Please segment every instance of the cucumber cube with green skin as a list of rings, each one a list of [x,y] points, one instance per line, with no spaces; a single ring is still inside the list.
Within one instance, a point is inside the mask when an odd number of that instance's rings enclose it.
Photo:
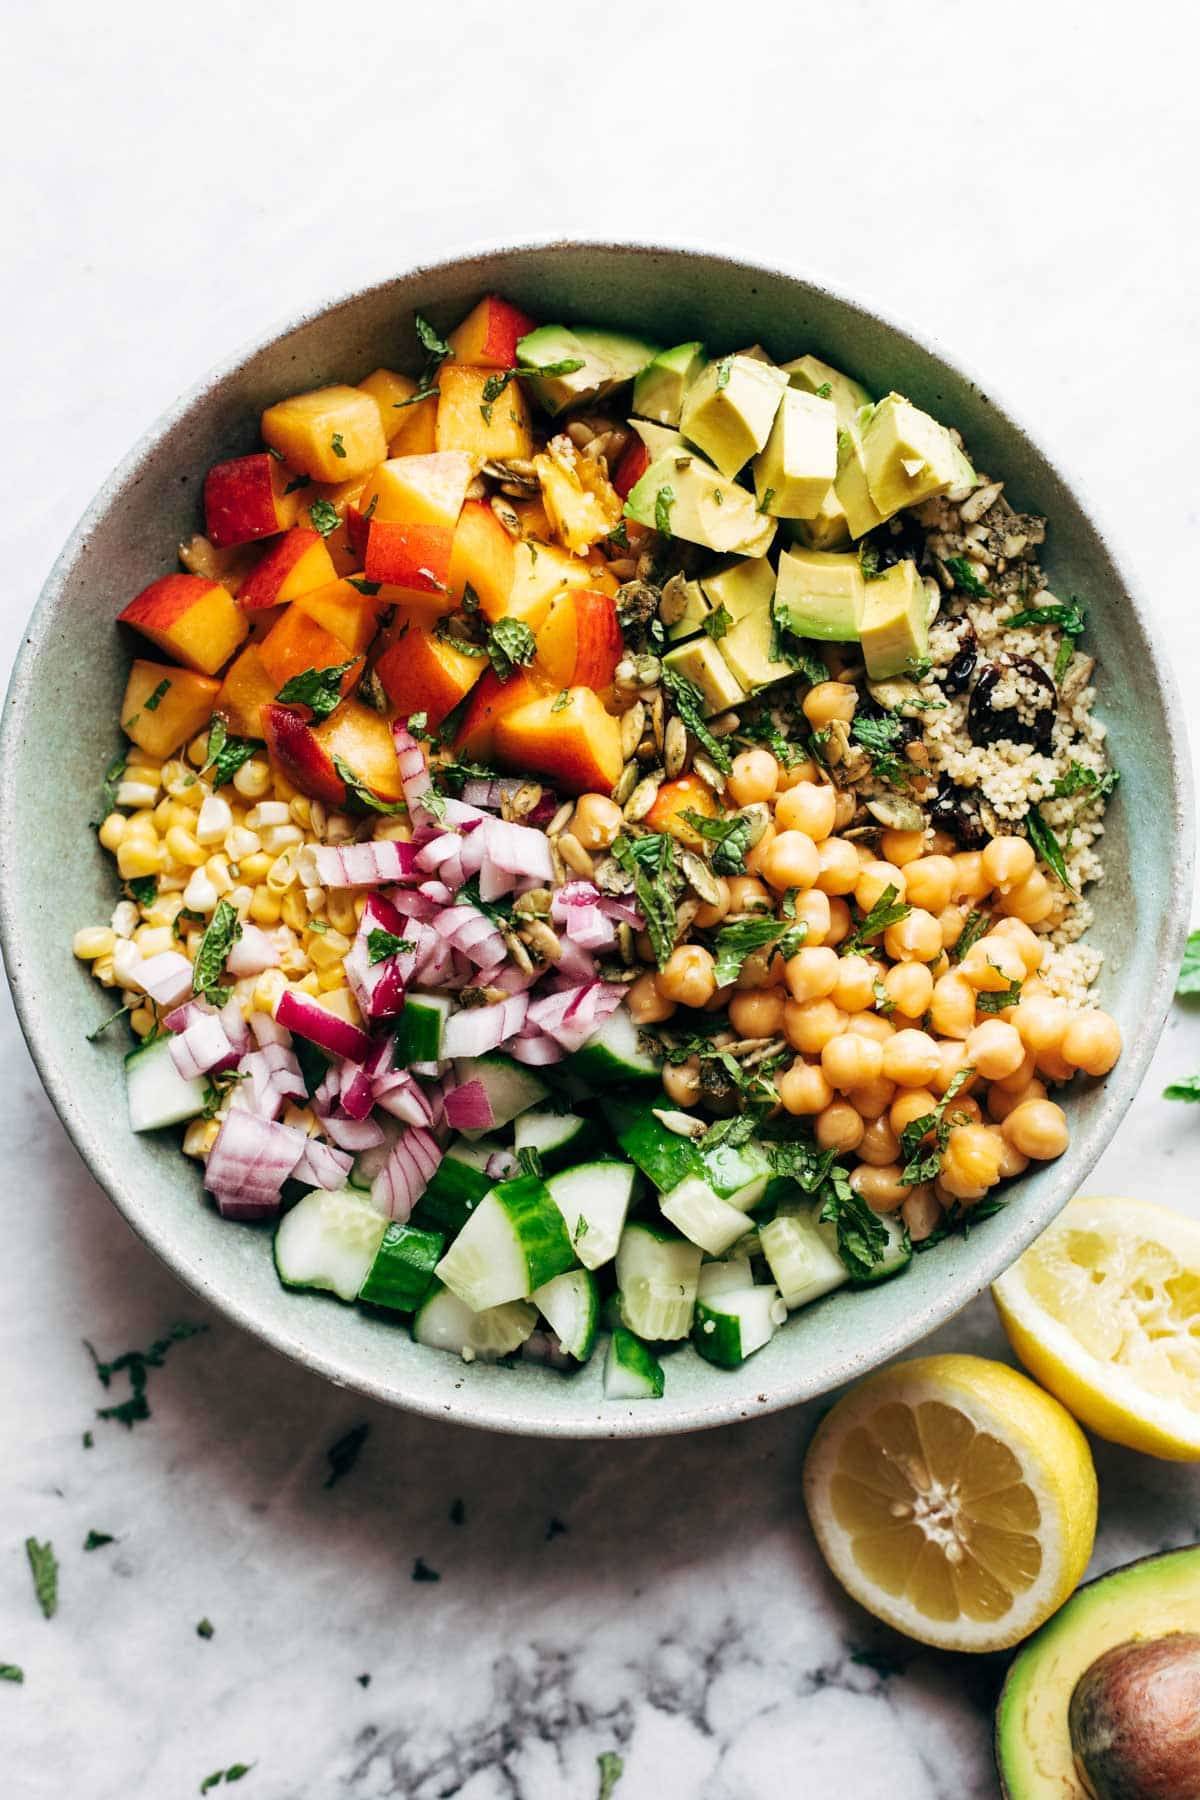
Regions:
[[[486,1165],[490,1157],[503,1148],[498,1142],[484,1139],[473,1143],[460,1139],[451,1144],[412,1212],[409,1222],[424,1229],[439,1231],[449,1237],[455,1237],[477,1205],[496,1183],[486,1172]]]
[[[697,1301],[691,1341],[699,1354],[719,1367],[730,1369],[738,1367],[771,1339],[785,1319],[787,1311],[776,1287],[763,1285],[721,1294]]]
[[[530,1297],[568,1354],[581,1364],[591,1356],[596,1341],[599,1311],[599,1294],[595,1276],[585,1268],[562,1273],[534,1291]]]
[[[701,1148],[698,1152],[703,1174],[720,1198],[730,1200],[742,1210],[761,1199],[772,1173],[769,1157],[759,1142],[752,1138],[740,1146],[721,1141],[710,1148]],[[752,1187],[755,1191],[752,1198],[743,1198]]]
[[[791,1311],[848,1282],[848,1272],[836,1250],[836,1235],[831,1242],[824,1227],[817,1226],[813,1207],[782,1213],[758,1228],[760,1246],[786,1307]]]
[[[636,377],[633,394],[633,411],[643,418],[664,426],[678,427],[685,392],[704,366],[704,352],[702,343],[690,342],[660,352]]]
[[[338,1191],[315,1190],[305,1195],[283,1215],[275,1231],[273,1251],[277,1274],[284,1286],[330,1291],[346,1302],[354,1300],[369,1272],[387,1228],[387,1221],[361,1192],[348,1187]]]
[[[744,355],[734,355],[709,363],[694,379],[684,397],[679,425],[685,438],[702,452],[723,476],[732,479],[765,444],[789,378],[772,364]]]
[[[685,1338],[691,1326],[702,1255],[701,1248],[674,1234],[647,1223],[637,1222],[625,1226],[616,1257],[616,1272],[622,1320],[630,1330],[652,1341],[667,1341]]]
[[[851,537],[856,540],[883,523],[888,515],[881,511],[872,496],[867,479],[862,439],[863,426],[871,414],[872,408],[863,408],[857,420],[847,424],[838,435],[838,467],[834,485],[837,499],[844,514]]]
[[[775,588],[775,573],[768,561],[762,558],[741,558],[700,577],[700,584],[708,601],[714,609],[723,607],[734,623],[748,614],[769,605]]]
[[[617,1325],[613,1330],[606,1358],[603,1383],[605,1399],[635,1400],[662,1398],[665,1386],[665,1377],[661,1364],[630,1330]]]
[[[890,393],[874,407],[862,430],[862,459],[870,497],[884,518],[948,490],[961,476],[960,452],[944,426],[899,394]]]
[[[548,324],[539,327],[517,342],[517,359],[519,367],[533,370],[578,361],[580,368],[556,375],[530,376],[527,385],[540,405],[553,416],[569,407],[597,399],[613,372],[606,358],[587,346],[575,332],[562,325]]]
[[[705,716],[712,716],[736,706],[746,698],[745,690],[722,655],[717,643],[705,635],[671,648],[663,659],[664,665],[686,678],[699,689],[703,699]]]
[[[599,398],[604,399],[617,388],[632,380],[660,354],[660,346],[630,334],[594,327],[578,326],[573,329],[576,340],[583,346],[585,353],[606,366],[606,374],[599,391]]]
[[[633,1086],[638,1087],[658,1082],[661,1064],[642,1047],[637,1029],[627,1009],[623,1006],[604,1020],[582,1048],[567,1057],[562,1066],[567,1073],[600,1089]]]
[[[495,1361],[514,1352],[531,1336],[537,1325],[537,1311],[530,1303],[520,1300],[476,1311],[467,1306],[460,1298],[436,1282],[416,1312],[412,1322],[412,1336],[417,1343],[461,1356],[466,1361]]]
[[[928,655],[928,597],[914,561],[906,560],[892,565],[879,576],[865,584],[865,601],[860,634],[868,677],[873,680],[884,680],[905,673]]]
[[[871,397],[861,384],[813,355],[807,355],[781,365],[788,376],[790,385],[794,388],[828,398],[835,407],[840,428],[853,422],[861,408],[872,404]]]
[[[461,1058],[455,1062],[455,1075],[459,1086],[478,1080],[486,1090],[493,1115],[493,1123],[487,1130],[497,1129],[509,1123],[521,1113],[544,1102],[549,1091],[544,1083],[529,1069],[502,1055],[493,1053],[477,1058]],[[484,1135],[482,1130],[464,1132],[465,1137],[477,1139]]]
[[[854,1275],[849,1284],[855,1288],[871,1286],[890,1279],[907,1269],[913,1258],[913,1246],[907,1230],[898,1214],[879,1215],[879,1222],[887,1232],[888,1242],[879,1262],[873,1265],[867,1275]],[[830,1224],[823,1224],[819,1228],[836,1247],[836,1228]]]
[[[625,515],[649,529],[665,529],[671,536],[725,554],[765,556],[775,535],[775,521],[758,513],[754,497],[694,452],[673,450],[654,459],[630,492],[625,503]]]
[[[635,1186],[636,1172],[632,1165],[609,1159],[599,1159],[560,1170],[547,1179],[547,1188],[561,1214],[576,1255],[585,1268],[593,1270],[612,1260],[616,1254]]]
[[[563,1217],[543,1182],[536,1177],[522,1176],[496,1185],[478,1204],[435,1270],[439,1280],[473,1310],[482,1310],[527,1297],[536,1288],[572,1266],[576,1261]]]
[[[699,1274],[697,1296],[698,1302],[727,1293],[745,1290],[754,1287],[752,1267],[748,1257],[740,1255],[703,1263]]]
[[[410,1067],[415,1063],[432,1063],[441,1060],[442,1033],[452,1004],[447,996],[413,990],[406,996],[396,1033],[396,1066]]]
[[[591,1121],[572,1113],[533,1109],[518,1116],[514,1124],[514,1151],[519,1157],[522,1151],[531,1150],[537,1153],[542,1169],[547,1172],[578,1161],[589,1149],[598,1135]]]
[[[858,554],[851,552],[833,552],[793,549],[781,553],[775,599],[775,613],[781,624],[796,636],[824,641],[851,642],[859,640],[867,591]]]
[[[754,693],[772,684],[795,676],[795,667],[784,657],[772,655],[776,634],[770,604],[741,617],[720,641],[720,650],[732,673],[747,693]]]
[[[135,1132],[153,1130],[196,1117],[203,1111],[206,1101],[206,1082],[202,1079],[187,1079],[179,1073],[170,1054],[170,1038],[164,1035],[129,1052],[124,1060],[130,1127]]]
[[[784,393],[766,444],[753,463],[755,489],[761,511],[774,517],[805,518],[816,515],[836,475],[838,426],[835,408],[831,401],[791,388]]]
[[[808,548],[831,551],[842,548],[852,540],[848,520],[835,486],[831,484],[816,514],[811,519],[787,521],[785,528],[792,541]]]
[[[435,1281],[434,1271],[444,1249],[445,1239],[441,1232],[426,1230],[393,1220],[387,1226],[369,1269],[356,1295],[360,1302],[403,1312],[412,1312],[422,1304]]]
[[[747,1232],[747,1222],[743,1213],[720,1197],[701,1176],[690,1176],[660,1199],[660,1209],[663,1216],[691,1242],[712,1256],[721,1256]]]
[[[660,1192],[669,1191],[688,1176],[704,1173],[698,1152],[692,1140],[671,1131],[656,1117],[650,1104],[629,1103],[618,1100],[609,1103],[608,1116],[620,1148]]]

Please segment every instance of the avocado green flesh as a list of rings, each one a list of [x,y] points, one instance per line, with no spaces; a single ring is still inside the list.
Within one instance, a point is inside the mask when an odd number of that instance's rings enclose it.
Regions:
[[[669,452],[653,461],[629,494],[625,504],[625,515],[650,528],[659,530],[664,522],[670,535],[724,553],[765,556],[775,533],[775,522],[757,513],[753,496],[737,484],[725,478],[697,454]]]
[[[609,363],[593,352],[570,328],[547,323],[519,340],[516,348],[520,367],[534,369],[578,360],[582,367],[554,376],[531,376],[529,384],[543,408],[553,416],[572,405],[584,403],[599,397],[610,374]]]
[[[1018,1654],[1009,1671],[996,1711],[995,1752],[1005,1800],[1086,1800],[1086,1793],[1075,1771],[1067,1723],[1070,1697],[1079,1678],[1102,1653],[1130,1640],[1156,1638],[1176,1631],[1200,1632],[1200,1545],[1129,1564],[1082,1587]]]
[[[912,560],[905,560],[890,566],[884,573],[865,584],[865,598],[859,634],[869,679],[880,681],[903,674],[928,654],[928,602],[923,583]]]
[[[659,425],[678,428],[685,391],[703,366],[703,346],[698,342],[689,342],[662,352],[637,374],[634,385],[633,409],[636,414]]]
[[[854,421],[860,408],[871,405],[871,397],[863,386],[837,369],[810,354],[781,365],[788,377],[791,386],[812,394],[823,395],[831,401],[836,409],[839,427],[843,428]]]
[[[587,355],[606,366],[607,372],[600,389],[600,396],[605,397],[622,384],[632,380],[660,354],[660,347],[630,334],[609,331],[601,328],[579,326],[575,328],[575,335]]]

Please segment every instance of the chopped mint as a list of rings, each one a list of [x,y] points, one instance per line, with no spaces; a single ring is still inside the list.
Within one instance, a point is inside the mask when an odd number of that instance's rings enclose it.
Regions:
[[[416,947],[415,942],[386,930],[377,928],[370,931],[367,940],[369,965],[374,965],[387,959],[394,955],[413,951]]]
[[[339,665],[308,669],[289,679],[275,696],[281,704],[307,705],[315,718],[323,720],[335,710],[341,698],[341,684],[344,677],[358,659],[353,658]]]
[[[328,1476],[324,1484],[325,1488],[331,1488],[354,1468],[370,1429],[369,1424],[364,1422],[356,1425],[330,1447],[326,1454],[330,1467]]]
[[[341,522],[335,507],[327,500],[319,497],[308,509],[312,527],[323,537],[327,537],[337,530]]]
[[[226,960],[234,944],[242,936],[242,928],[236,909],[228,899],[221,898],[204,933],[195,957],[193,971],[193,992],[206,998],[215,1004],[223,1004],[228,994],[218,985]]]
[[[336,432],[332,434],[331,443],[331,449],[334,455],[340,459],[345,459],[347,455],[342,434]]]
[[[414,1561],[411,1578],[416,1583],[432,1583],[440,1581],[442,1575],[425,1563],[424,1559],[418,1556]]]
[[[117,1541],[113,1535],[90,1529],[83,1543],[84,1552],[90,1552]]]
[[[25,1540],[25,1549],[33,1580],[36,1599],[44,1617],[48,1620],[56,1614],[58,1603],[58,1564],[50,1540],[40,1544],[31,1536]]]

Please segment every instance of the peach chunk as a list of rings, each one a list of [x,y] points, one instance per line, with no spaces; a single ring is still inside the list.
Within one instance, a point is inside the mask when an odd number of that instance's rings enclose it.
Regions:
[[[245,618],[225,586],[191,574],[173,574],[153,582],[131,601],[118,616],[120,621],[132,626],[164,652],[202,674],[214,675],[248,635]]]
[[[175,666],[135,660],[131,668],[121,708],[122,728],[134,744],[147,753],[165,758],[205,728],[214,710],[220,683],[206,676]]]
[[[443,365],[438,378],[439,394],[436,417],[436,446],[439,451],[462,450],[482,460],[531,457],[533,447],[532,426],[528,405],[519,380],[509,379],[498,394],[487,386],[501,379],[488,369],[450,363]]]
[[[296,520],[301,506],[302,485],[280,460],[264,451],[218,463],[210,467],[203,486],[207,538],[219,550],[287,530]]]
[[[273,681],[264,667],[256,644],[250,643],[244,648],[226,672],[213,705],[213,711],[223,718],[231,732],[238,736],[256,738],[263,736],[261,715],[263,707],[274,701],[278,684]]]
[[[295,602],[297,608],[333,634],[350,650],[356,654],[365,650],[375,635],[379,616],[385,603],[381,598],[364,594],[349,581],[337,580],[301,596]]]
[[[490,294],[483,297],[448,338],[455,361],[495,369],[505,369],[515,366],[517,360],[516,349],[518,341],[535,328],[535,322],[513,305],[497,295]]]
[[[718,809],[712,791],[699,776],[687,775],[663,784],[645,821],[649,829],[671,835],[688,849],[701,849],[704,842],[702,835],[684,819],[683,814],[690,811],[706,818],[715,817]]]
[[[504,711],[495,721],[494,740],[496,760],[517,774],[538,773],[567,792],[610,792],[622,770],[620,730],[617,720],[607,713],[596,695],[589,688],[575,687],[557,695],[546,693],[516,708]]]
[[[488,669],[487,659],[464,654],[429,630],[424,621],[401,610],[397,615],[395,635],[376,663],[376,673],[398,715],[404,717],[424,711],[431,729],[436,729]]]
[[[356,682],[361,672],[361,661],[354,659],[344,643],[295,604],[283,611],[278,621],[258,646],[260,659],[268,677],[275,685],[276,694],[293,678],[311,669],[331,668],[355,660],[355,666],[347,670],[340,684],[343,697]]]
[[[470,586],[486,616],[495,618],[503,616],[512,590],[514,565],[514,543],[486,501],[467,500],[464,504],[455,532],[446,584],[455,604],[461,605],[466,586]]]
[[[623,651],[623,640],[614,601],[610,595],[585,588],[569,588],[560,593],[552,602],[545,622],[537,633],[535,665],[555,687],[585,686],[598,691],[610,686]]]
[[[338,385],[294,395],[266,409],[261,418],[262,439],[297,470],[321,482],[338,483],[366,473],[386,455],[386,441],[374,397],[350,386]]]
[[[313,736],[330,758],[338,758],[359,777],[360,781],[383,800],[393,802],[404,798],[390,723],[377,712],[351,698],[339,706],[329,718],[313,728]]]
[[[296,528],[285,533],[265,554],[240,587],[238,599],[243,609],[252,610],[280,605],[335,581],[335,571],[325,543],[316,531]]]

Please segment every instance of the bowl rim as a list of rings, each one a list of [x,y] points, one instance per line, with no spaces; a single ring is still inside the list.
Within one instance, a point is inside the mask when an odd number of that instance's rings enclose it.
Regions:
[[[28,621],[11,671],[0,726],[0,843],[14,843],[14,801],[20,720],[56,600],[95,526],[127,481],[182,419],[211,389],[279,340],[347,306],[417,277],[436,278],[475,260],[561,252],[721,261],[751,276],[794,281],[849,313],[881,324],[980,393],[1000,425],[1020,434],[1055,472],[1095,534],[1140,629],[1163,706],[1174,785],[1174,826],[1169,888],[1173,898],[1162,924],[1164,949],[1142,1008],[1143,1030],[1131,1060],[1118,1065],[1125,1078],[1110,1086],[1108,1103],[1092,1122],[1092,1145],[1077,1179],[1087,1177],[1139,1090],[1168,1013],[1188,928],[1195,847],[1193,776],[1186,721],[1175,676],[1148,609],[1130,579],[1125,557],[1098,521],[1088,490],[998,396],[994,384],[982,385],[972,365],[944,352],[905,319],[861,292],[849,294],[816,271],[748,258],[729,245],[546,235],[508,244],[484,240],[347,289],[274,323],[213,364],[149,425],[99,486],[51,567]],[[291,1360],[367,1397],[424,1416],[501,1433],[549,1437],[655,1437],[719,1426],[802,1403],[860,1377],[881,1360],[842,1351],[816,1384],[793,1379],[757,1395],[753,1416],[734,1393],[723,1399],[718,1378],[702,1402],[662,1417],[654,1407],[566,1419],[528,1417],[492,1389],[473,1397],[460,1387],[452,1404],[431,1394],[403,1393],[395,1381],[348,1371],[340,1358],[260,1320],[237,1296],[221,1292],[221,1281],[174,1258],[169,1233],[153,1231],[117,1185],[96,1172],[105,1159],[95,1129],[60,1070],[15,949],[18,936],[11,857],[0,857],[0,940],[20,1028],[45,1090],[75,1149],[127,1224],[185,1286],[231,1321]],[[947,1286],[948,1299],[913,1312],[913,1334],[882,1360],[905,1354],[979,1295],[1054,1218],[1069,1195],[1050,1208],[1014,1220],[1014,1229],[959,1282]]]

